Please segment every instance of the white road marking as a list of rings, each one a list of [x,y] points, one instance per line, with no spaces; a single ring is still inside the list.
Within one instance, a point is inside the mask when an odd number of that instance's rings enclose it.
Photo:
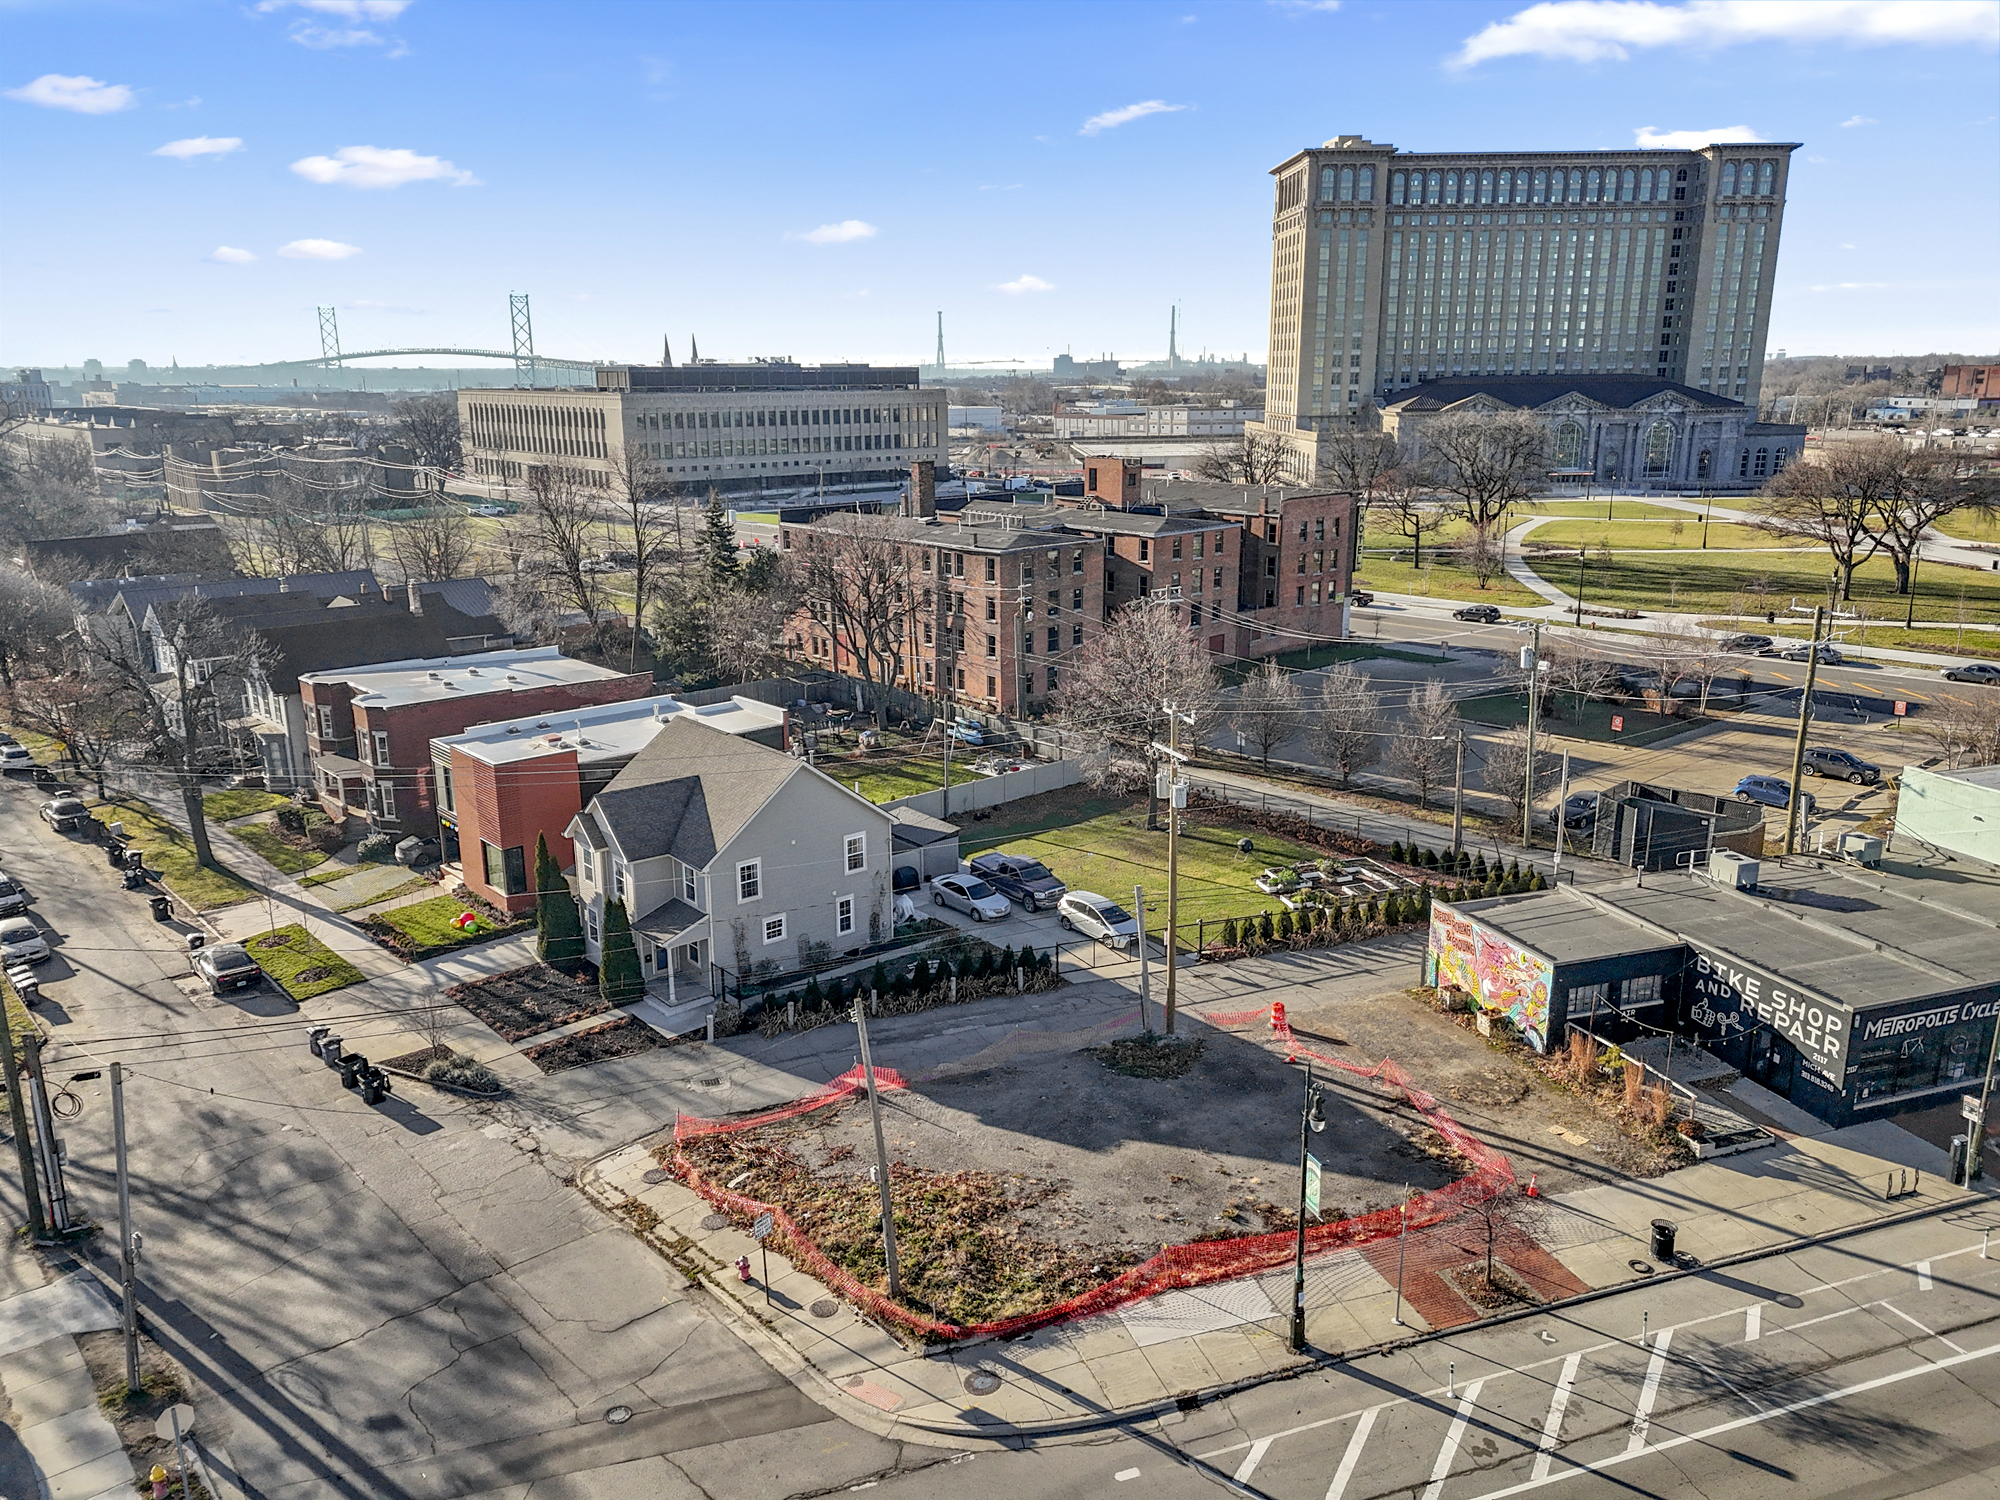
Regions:
[[[1925,1325],[1893,1304],[1885,1300],[1879,1305],[1912,1325],[1927,1336],[1937,1339],[1956,1352],[1964,1352],[1961,1346],[1955,1343],[1950,1339],[1936,1333]]]
[[[1673,1436],[1645,1450],[1644,1456],[1652,1456],[1692,1443],[1706,1443],[1720,1436],[1834,1402],[1867,1393],[1925,1375],[1946,1372],[1962,1364],[2000,1354],[2000,1343],[1935,1361],[1926,1361],[1911,1369],[1875,1378],[1849,1387],[1817,1394],[1767,1411],[1726,1421],[1702,1430]],[[1470,1500],[1502,1500],[1565,1481],[1584,1473],[1597,1473],[1620,1466],[1641,1455],[1628,1450],[1592,1464],[1582,1463],[1539,1480],[1531,1479],[1477,1496]]]
[[[1933,1284],[1930,1260],[1917,1262],[1915,1267],[1919,1291],[1929,1291],[1933,1289]]]
[[[1666,1364],[1673,1329],[1666,1329],[1655,1337],[1653,1354],[1650,1360],[1632,1420],[1627,1452],[1637,1452],[1645,1446],[1650,1426],[1650,1412],[1657,1397],[1660,1380]]]
[[[1362,1412],[1328,1490],[1325,1500],[1341,1500],[1360,1458],[1380,1407],[1371,1407]]]
[[[1480,1380],[1468,1383],[1433,1469],[1430,1482],[1423,1493],[1422,1500],[1439,1500],[1471,1414],[1484,1381]]]
[[[1233,1475],[1233,1481],[1240,1485],[1246,1483],[1251,1477],[1275,1438],[1265,1437],[1255,1441]]]
[[[1532,1477],[1538,1480],[1546,1477],[1551,1467],[1553,1451],[1559,1439],[1561,1425],[1576,1374],[1582,1357],[1581,1353],[1573,1353],[1566,1358],[1553,1393],[1540,1440]]]
[[[1758,1341],[1761,1334],[1762,1304],[1753,1304],[1746,1311],[1746,1321],[1744,1343]]]
[[[1126,1482],[1140,1477],[1141,1470],[1137,1468],[1129,1468],[1117,1472],[1113,1477],[1116,1482]]]

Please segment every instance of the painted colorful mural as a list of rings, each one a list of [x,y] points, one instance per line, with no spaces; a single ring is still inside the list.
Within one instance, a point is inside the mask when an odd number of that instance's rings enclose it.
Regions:
[[[1553,967],[1548,960],[1515,944],[1443,905],[1433,905],[1425,981],[1436,986],[1451,986],[1474,996],[1487,1011],[1506,1014],[1527,1042],[1539,1052],[1546,1052]]]

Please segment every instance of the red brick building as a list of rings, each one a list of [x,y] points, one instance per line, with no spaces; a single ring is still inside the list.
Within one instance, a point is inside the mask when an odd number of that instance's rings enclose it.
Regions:
[[[2000,365],[1986,364],[1982,365],[1946,365],[1942,371],[1942,382],[1938,395],[1945,398],[2000,398]]]
[[[299,684],[306,715],[315,789],[324,808],[332,817],[363,816],[374,831],[431,838],[438,830],[437,797],[430,742],[497,718],[549,713],[646,696],[653,686],[650,674],[625,674],[563,656],[554,646],[399,662],[301,675]]]

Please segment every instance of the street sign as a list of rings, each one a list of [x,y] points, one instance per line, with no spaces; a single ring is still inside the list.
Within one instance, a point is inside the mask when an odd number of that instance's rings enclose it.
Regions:
[[[1305,1188],[1305,1200],[1308,1211],[1317,1216],[1320,1210],[1321,1172],[1321,1164],[1309,1151],[1306,1155]]]
[[[195,1430],[195,1410],[187,1403],[177,1403],[159,1414],[155,1426],[155,1435],[163,1441],[172,1442],[183,1437],[192,1436]]]
[[[1624,725],[1624,719],[1622,715],[1612,715],[1610,721],[1613,732],[1622,732]]]
[[[1979,1123],[1983,1118],[1982,1099],[1980,1095],[1964,1095],[1961,1100],[1961,1113],[1963,1118],[1970,1122]]]
[[[1901,700],[1895,700],[1893,707],[1893,714],[1898,717],[1907,716],[1908,710],[1908,705],[1907,701]]]
[[[772,1233],[774,1226],[774,1219],[771,1213],[767,1212],[760,1215],[754,1222],[750,1232],[753,1240],[760,1242]]]

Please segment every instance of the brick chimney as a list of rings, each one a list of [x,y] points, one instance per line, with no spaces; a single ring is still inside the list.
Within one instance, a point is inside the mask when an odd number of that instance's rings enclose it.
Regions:
[[[408,608],[413,615],[422,615],[423,611],[419,580],[409,579],[406,584]]]
[[[1084,459],[1085,485],[1084,502],[1094,501],[1108,508],[1125,508],[1140,502],[1143,464],[1141,459],[1099,455]]]
[[[908,514],[920,518],[933,518],[936,514],[935,461],[928,458],[912,462],[910,472],[910,497]]]

